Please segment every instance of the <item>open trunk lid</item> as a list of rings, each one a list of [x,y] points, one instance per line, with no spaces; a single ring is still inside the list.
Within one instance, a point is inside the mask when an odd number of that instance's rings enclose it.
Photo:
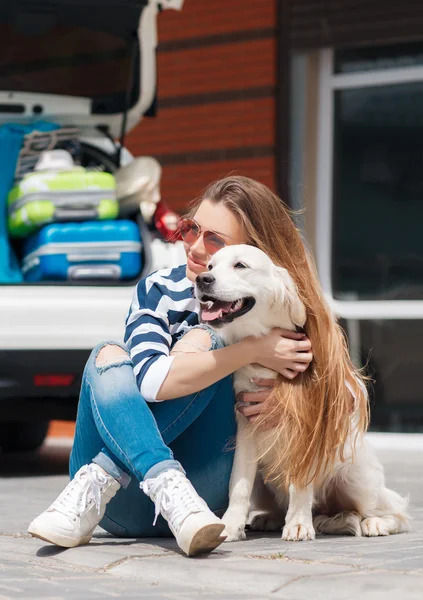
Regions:
[[[41,118],[65,125],[77,125],[82,131],[105,126],[114,138],[121,133],[123,114],[127,111],[126,132],[135,126],[152,104],[156,91],[156,76],[157,14],[161,8],[181,9],[183,0],[13,0],[0,0],[0,124],[9,122],[24,123]]]

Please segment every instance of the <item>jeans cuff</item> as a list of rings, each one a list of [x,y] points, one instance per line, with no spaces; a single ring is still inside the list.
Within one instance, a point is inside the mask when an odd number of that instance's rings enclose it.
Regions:
[[[93,459],[93,462],[101,467],[111,476],[119,482],[121,486],[125,489],[127,488],[131,480],[130,475],[125,472],[112,461],[107,455],[101,452]]]
[[[166,460],[158,463],[152,467],[148,470],[144,477],[144,481],[148,479],[154,479],[162,473],[171,469],[177,470],[181,472],[185,475],[185,472],[181,465],[178,461],[174,460]]]

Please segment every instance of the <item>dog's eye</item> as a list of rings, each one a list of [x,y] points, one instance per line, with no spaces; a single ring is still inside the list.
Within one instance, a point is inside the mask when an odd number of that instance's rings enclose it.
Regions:
[[[239,269],[243,268],[247,268],[247,265],[243,264],[245,263],[239,262],[234,265],[234,268]]]
[[[212,264],[208,264],[207,267],[207,268],[209,271],[212,270],[213,266]]]

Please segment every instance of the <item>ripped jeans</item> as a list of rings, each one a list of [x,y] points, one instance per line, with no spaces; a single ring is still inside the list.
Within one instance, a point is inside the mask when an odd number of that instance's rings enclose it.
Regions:
[[[119,343],[111,342],[96,347],[91,354],[84,371],[79,402],[74,442],[70,460],[70,475],[72,479],[81,466],[95,461],[120,482],[122,487],[107,506],[105,515],[100,524],[108,532],[121,537],[155,537],[172,535],[165,520],[160,517],[153,528],[154,504],[140,489],[138,484],[145,478],[154,477],[166,469],[173,468],[184,470],[198,493],[218,516],[222,516],[228,504],[228,489],[233,460],[236,425],[234,411],[235,401],[231,377],[227,377],[201,391],[182,398],[148,404],[140,394],[129,357],[104,366],[96,365],[96,359],[101,349],[108,344],[127,349]],[[213,335],[212,349],[222,347],[221,341]]]

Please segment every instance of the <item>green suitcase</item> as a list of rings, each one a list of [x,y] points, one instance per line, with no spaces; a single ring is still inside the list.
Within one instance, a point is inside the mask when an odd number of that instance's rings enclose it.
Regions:
[[[104,172],[88,171],[82,168],[76,168],[70,171],[36,171],[27,175],[13,187],[8,196],[8,226],[10,235],[14,237],[24,237],[34,232],[43,226],[49,223],[59,222],[114,219],[118,216],[118,203],[116,199],[116,189],[114,176]]]

